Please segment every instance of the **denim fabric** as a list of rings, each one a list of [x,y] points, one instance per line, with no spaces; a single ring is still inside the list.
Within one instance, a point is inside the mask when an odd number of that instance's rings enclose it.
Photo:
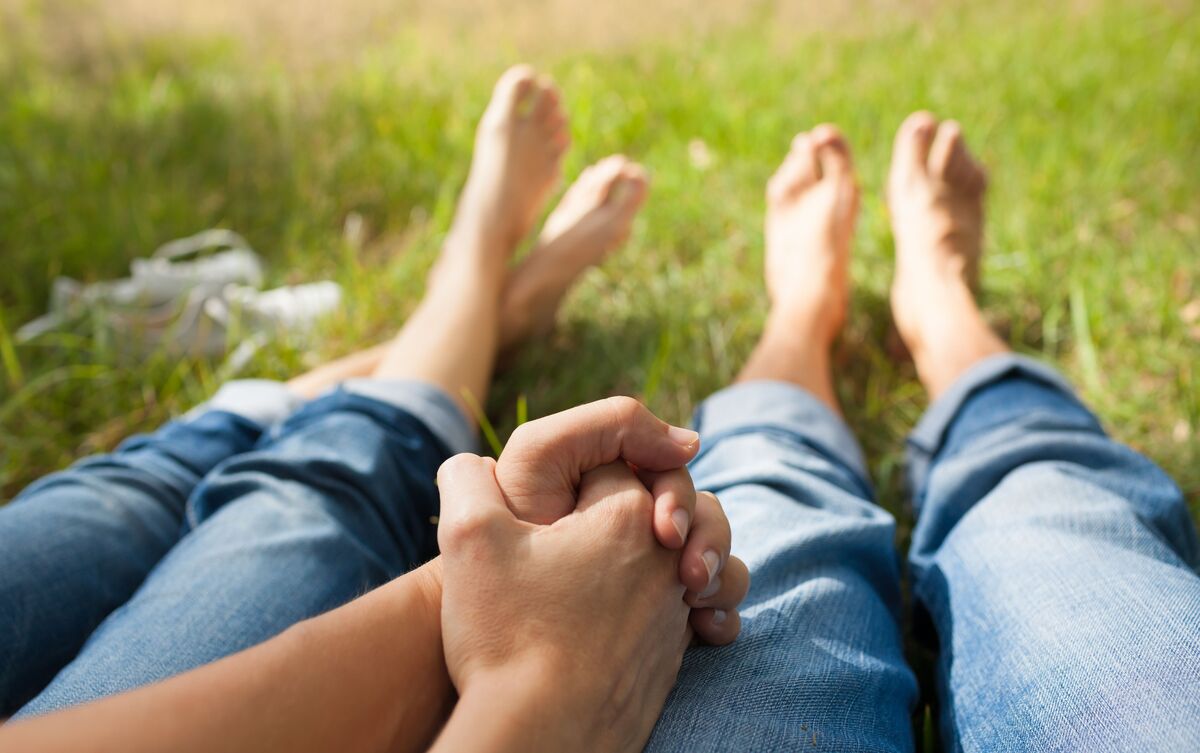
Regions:
[[[899,572],[893,517],[872,502],[861,453],[843,422],[818,400],[794,385],[770,381],[735,385],[709,398],[698,410],[695,423],[702,436],[702,451],[690,466],[698,489],[716,492],[726,509],[733,531],[733,553],[741,557],[752,571],[752,588],[742,607],[742,634],[730,648],[693,648],[687,652],[677,683],[648,745],[649,751],[911,751],[910,711],[916,699],[916,681],[905,663],[898,624]]]
[[[165,426],[152,435],[129,438],[114,453],[87,458],[64,470],[41,479],[0,510],[0,719],[9,715],[36,694],[75,655],[99,623],[132,595],[155,565],[180,538],[185,501],[201,478],[222,460],[253,447],[263,429],[256,421],[215,409]]]
[[[932,617],[938,633],[942,734],[947,751],[1200,751],[1200,588],[1196,534],[1178,488],[1147,459],[1110,440],[1056,372],[1022,357],[1002,356],[977,364],[931,407],[910,440],[910,472],[918,515],[910,559],[915,595]],[[890,517],[871,503],[860,455],[842,421],[794,385],[755,381],[712,396],[696,414],[705,449],[691,466],[697,485],[720,495],[734,530],[734,551],[751,567],[753,586],[743,606],[743,633],[729,649],[692,648],[648,748],[669,751],[768,750],[879,751],[912,749],[909,714],[916,688],[902,657],[896,615],[897,574]]]
[[[43,713],[156,681],[201,665],[268,639],[296,622],[335,607],[399,575],[435,554],[436,470],[452,451],[447,442],[470,442],[469,426],[447,396],[423,384],[394,382],[373,398],[342,389],[314,401],[262,436],[257,445],[220,464],[195,488],[185,506],[185,535],[158,564],[130,599],[100,624],[81,651],[17,717]],[[399,405],[418,403],[444,433],[438,434]],[[95,543],[87,539],[77,542],[85,550]]]
[[[916,598],[929,610],[940,644],[939,674],[944,738],[950,750],[1200,751],[1200,547],[1178,489],[1146,459],[1110,440],[1057,374],[1024,359],[1006,356],[980,363],[931,408],[910,442],[917,520],[910,560]],[[697,485],[721,496],[734,530],[733,550],[750,565],[754,582],[743,608],[743,634],[731,648],[692,648],[648,747],[653,750],[912,750],[910,715],[917,689],[903,658],[898,626],[899,576],[892,517],[872,503],[862,457],[844,423],[820,402],[792,384],[758,382],[734,386],[711,397],[696,414],[704,446],[691,468]],[[437,465],[471,435],[448,397],[436,392],[416,397],[401,384],[377,394],[345,390],[315,401],[260,440],[256,449],[219,465],[193,492],[185,508],[188,532],[127,603],[104,620],[77,658],[21,714],[46,711],[170,676],[267,638],[300,619],[335,606],[407,569],[432,553],[436,494],[432,481]],[[143,497],[171,496],[145,481],[140,461],[126,471]],[[101,560],[104,548],[79,534],[81,556]],[[42,650],[41,638],[16,617],[12,623],[39,642],[14,655]],[[0,583],[5,598],[27,598],[25,592]],[[18,525],[0,543],[26,535]]]
[[[938,670],[942,734],[948,751],[1199,751],[1200,743],[1200,547],[1180,490],[1147,459],[1106,437],[1099,424],[1055,373],[1026,359],[1005,355],[978,364],[933,408],[910,442],[918,518],[910,556],[915,595],[933,617],[940,647]]]

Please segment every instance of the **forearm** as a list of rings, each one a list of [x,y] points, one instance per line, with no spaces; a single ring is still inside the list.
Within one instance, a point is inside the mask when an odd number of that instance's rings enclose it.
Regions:
[[[293,751],[403,751],[424,749],[435,736],[455,697],[443,661],[439,615],[440,579],[436,565],[419,569],[339,609],[300,624],[268,642],[215,663],[157,684],[72,709],[0,727],[0,749],[51,751],[118,750],[130,752],[171,750],[176,752],[284,750]]]

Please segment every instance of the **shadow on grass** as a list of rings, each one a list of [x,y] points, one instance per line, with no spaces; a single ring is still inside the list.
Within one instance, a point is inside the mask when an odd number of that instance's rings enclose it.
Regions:
[[[643,396],[662,339],[663,323],[650,313],[637,313],[616,321],[602,323],[591,318],[569,322],[544,338],[536,340],[502,366],[489,397],[487,413],[503,441],[517,425],[517,402],[523,398],[536,395],[536,404],[529,405],[529,419],[545,416],[612,395]]]

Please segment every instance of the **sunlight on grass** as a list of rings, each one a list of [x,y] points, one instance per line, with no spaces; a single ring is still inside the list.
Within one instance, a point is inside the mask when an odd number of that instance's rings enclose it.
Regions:
[[[651,196],[626,248],[584,280],[565,310],[560,331],[532,347],[503,374],[479,415],[493,452],[519,422],[613,393],[637,394],[668,421],[684,422],[697,402],[732,379],[755,341],[766,306],[761,280],[762,187],[796,131],[826,120],[841,124],[853,146],[865,193],[853,265],[856,290],[851,318],[836,357],[841,397],[865,447],[881,502],[904,520],[902,441],[925,404],[912,370],[894,349],[886,302],[893,257],[881,187],[894,129],[907,112],[923,107],[957,118],[992,173],[984,301],[993,321],[1016,348],[1049,360],[1072,377],[1115,435],[1161,463],[1184,486],[1194,512],[1200,504],[1200,326],[1183,314],[1200,298],[1200,186],[1200,19],[1172,4],[1093,2],[1069,5],[867,4],[860,23],[842,13],[803,15],[800,4],[695,18],[670,34],[648,22],[643,34],[626,22],[608,38],[583,34],[575,45],[531,31],[532,5],[488,10],[493,43],[470,35],[470,13],[428,5],[406,22],[299,62],[201,24],[185,33],[147,23],[134,31],[45,43],[50,7],[32,4],[0,33],[0,231],[7,274],[0,277],[0,436],[0,499],[83,452],[102,450],[203,400],[218,383],[216,364],[157,356],[133,362],[85,330],[18,347],[9,333],[44,309],[51,280],[61,274],[87,279],[117,276],[160,243],[213,225],[236,229],[266,258],[273,285],[331,276],[346,290],[347,307],[327,324],[319,353],[275,345],[258,353],[247,374],[280,377],[388,336],[412,309],[446,228],[468,165],[473,129],[497,74],[507,62],[528,58],[557,77],[573,124],[568,179],[605,154],[622,151],[645,163],[652,176]],[[569,27],[568,4],[556,4],[547,28]],[[356,241],[344,233],[353,215]]]

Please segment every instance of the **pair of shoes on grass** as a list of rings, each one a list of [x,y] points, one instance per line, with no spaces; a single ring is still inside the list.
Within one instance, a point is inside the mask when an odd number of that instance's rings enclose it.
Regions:
[[[228,230],[214,229],[164,244],[149,258],[132,260],[130,277],[85,285],[68,277],[55,279],[49,313],[22,326],[17,333],[18,342],[27,342],[52,332],[75,328],[88,322],[108,335],[123,348],[142,355],[160,349],[174,355],[215,356],[225,353],[233,343],[252,343],[255,349],[274,337],[305,335],[321,317],[339,307],[343,293],[335,282],[326,281],[262,291],[263,271],[260,258],[240,235]]]

